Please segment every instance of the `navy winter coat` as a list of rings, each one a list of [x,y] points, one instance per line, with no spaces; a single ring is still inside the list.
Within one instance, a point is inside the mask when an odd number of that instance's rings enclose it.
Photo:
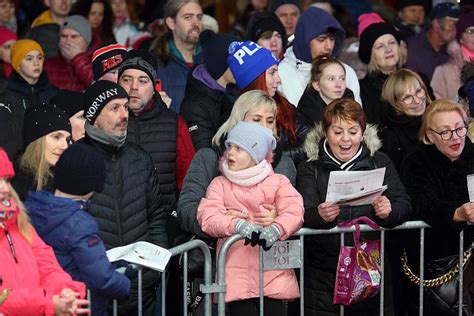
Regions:
[[[55,196],[51,193],[46,191],[31,191],[25,203],[32,221],[33,225],[43,240],[53,248],[57,259],[63,269],[70,274],[74,280],[85,282],[88,289],[92,290],[92,309],[95,316],[106,312],[108,298],[124,298],[129,295],[130,281],[126,276],[115,271],[107,258],[104,245],[99,236],[99,228],[96,221],[86,210],[89,203],[85,201],[81,201]]]

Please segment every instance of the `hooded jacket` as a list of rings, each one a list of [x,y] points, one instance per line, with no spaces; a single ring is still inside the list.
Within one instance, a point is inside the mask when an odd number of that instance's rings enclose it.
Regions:
[[[237,185],[224,176],[217,176],[209,186],[205,198],[202,199],[197,212],[197,218],[204,232],[218,239],[217,248],[218,253],[227,238],[235,234],[235,225],[239,219],[225,214],[227,209],[234,209],[241,210],[249,215],[248,221],[252,222],[253,216],[260,210],[265,210],[261,205],[265,203],[276,205],[278,214],[274,221],[281,233],[279,240],[285,240],[292,236],[301,226],[303,221],[303,202],[300,195],[285,176],[276,174],[272,170],[267,177],[258,183],[248,186]],[[244,246],[244,240],[240,240],[232,245],[227,254],[225,266],[225,276],[227,285],[225,297],[226,302],[255,298],[259,296],[259,247]],[[282,300],[291,300],[299,297],[299,289],[294,270],[266,270],[263,275],[264,289],[264,295],[270,298]]]
[[[381,144],[374,126],[368,126],[364,134],[363,148],[362,153],[356,160],[351,171],[368,170],[386,167],[383,183],[388,186],[387,190],[383,193],[391,202],[392,211],[386,219],[376,217],[372,205],[351,206],[341,206],[339,215],[336,220],[330,223],[325,222],[319,214],[317,206],[325,201],[327,192],[327,186],[330,172],[334,170],[340,170],[339,166],[331,159],[323,149],[324,143],[324,133],[319,123],[308,135],[304,146],[308,155],[309,160],[299,166],[297,176],[297,188],[303,197],[305,209],[304,226],[316,229],[329,229],[335,227],[338,222],[349,220],[362,216],[367,216],[383,227],[394,227],[401,224],[409,218],[411,214],[410,200],[403,187],[396,171],[391,161],[385,154],[378,152]],[[320,313],[326,315],[338,315],[339,307],[333,304],[333,299],[335,279],[335,272],[337,265],[340,246],[340,235],[336,234],[315,236],[307,238],[305,253],[306,253],[305,266],[306,279],[305,286],[306,303],[305,312],[309,314]],[[346,312],[356,315],[379,315],[379,295],[364,302],[346,307]],[[385,276],[385,313],[392,309],[390,264],[386,257]],[[378,239],[379,233],[361,233],[362,237],[368,239]],[[352,245],[352,236],[348,235],[345,239],[347,245]]]
[[[92,308],[95,314],[106,311],[108,298],[120,299],[128,296],[130,287],[130,280],[124,275],[115,271],[107,258],[104,245],[99,236],[99,228],[95,219],[87,213],[88,201],[76,201],[68,198],[58,197],[47,191],[37,191],[30,193],[25,203],[33,225],[45,242],[52,247],[60,265],[75,280],[85,282],[88,289],[92,290]]]
[[[15,221],[5,224],[11,239],[11,246],[8,240],[5,229],[0,229],[0,277],[2,281],[0,285],[0,294],[6,289],[12,290],[0,307],[0,314],[16,316],[23,315],[41,315],[54,316],[53,295],[59,295],[64,288],[69,288],[79,293],[82,299],[85,295],[85,285],[80,282],[73,281],[68,273],[63,271],[58,263],[50,246],[46,245],[33,228],[31,231],[32,239],[30,243],[20,233]],[[14,250],[15,258],[11,251]]]

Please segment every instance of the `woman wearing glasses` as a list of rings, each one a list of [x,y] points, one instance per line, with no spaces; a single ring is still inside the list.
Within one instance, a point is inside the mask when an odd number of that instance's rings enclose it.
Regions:
[[[474,173],[474,146],[466,136],[467,132],[468,117],[460,105],[449,100],[437,100],[430,104],[423,116],[420,132],[420,140],[423,144],[414,152],[406,158],[401,166],[401,177],[407,192],[411,196],[413,208],[417,218],[426,222],[432,227],[425,232],[425,279],[432,279],[441,275],[446,271],[435,273],[430,271],[435,265],[440,266],[436,260],[459,255],[459,241],[460,231],[465,228],[464,239],[465,243],[464,250],[469,249],[473,241],[473,226],[467,226],[468,223],[474,223],[474,203],[469,201],[469,197],[466,176]],[[429,295],[430,290],[425,289],[425,296],[424,307],[425,315],[457,315],[456,305],[457,299],[457,291],[451,291],[451,297],[441,295],[436,297]],[[407,265],[416,274],[418,273],[419,249],[417,248],[408,253]],[[412,291],[413,297],[418,297],[418,287],[408,281],[408,291]],[[463,271],[465,276],[474,275],[474,271],[468,269]],[[440,267],[447,268],[446,263]],[[414,239],[411,244],[417,244]],[[417,310],[412,311],[418,315]],[[466,281],[464,285],[469,286]]]
[[[418,132],[421,126],[421,118],[431,100],[427,92],[427,89],[421,78],[414,72],[410,70],[402,68],[391,74],[384,83],[382,91],[382,99],[389,103],[385,105],[382,117],[384,128],[380,133],[380,137],[382,140],[382,146],[381,151],[385,153],[390,157],[394,164],[395,168],[399,171],[400,163],[419,143],[418,136]]]

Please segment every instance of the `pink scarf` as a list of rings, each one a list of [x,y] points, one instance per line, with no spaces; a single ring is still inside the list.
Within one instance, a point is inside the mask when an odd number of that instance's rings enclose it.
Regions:
[[[221,170],[225,177],[230,181],[236,184],[243,186],[251,186],[256,184],[262,181],[273,171],[271,165],[265,159],[261,162],[255,166],[243,170],[237,171],[233,171],[229,169],[228,164],[226,158],[222,164]]]
[[[463,45],[461,45],[461,49],[464,59],[468,61],[474,61],[474,52],[470,51],[468,48]]]

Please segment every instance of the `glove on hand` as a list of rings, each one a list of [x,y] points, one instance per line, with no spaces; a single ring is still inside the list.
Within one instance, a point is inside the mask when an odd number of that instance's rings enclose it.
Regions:
[[[268,251],[279,238],[281,234],[277,225],[273,224],[272,225],[265,227],[260,230],[260,235],[258,243],[262,246],[265,251]]]
[[[239,234],[243,237],[245,238],[244,246],[249,244],[253,247],[259,244],[259,239],[260,231],[262,228],[261,226],[250,223],[245,220],[241,219],[236,223],[235,228],[235,232]]]

